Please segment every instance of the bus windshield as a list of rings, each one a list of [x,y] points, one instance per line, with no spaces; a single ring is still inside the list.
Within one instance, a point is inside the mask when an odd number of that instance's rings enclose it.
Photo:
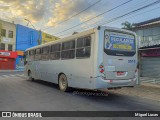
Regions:
[[[105,39],[104,37],[105,41],[104,51],[107,55],[120,56],[133,56],[135,53],[136,52],[135,37],[134,35],[120,32],[113,32],[105,31],[105,37],[104,35]]]

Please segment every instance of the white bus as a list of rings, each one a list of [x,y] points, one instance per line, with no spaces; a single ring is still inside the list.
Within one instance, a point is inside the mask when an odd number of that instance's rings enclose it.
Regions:
[[[105,88],[118,88],[124,87],[135,86],[137,79],[137,55],[136,38],[136,34],[130,31],[121,29],[101,26],[84,32],[75,34],[69,37],[64,38],[59,40],[34,47],[30,48],[25,51],[26,56],[25,67],[25,72],[29,79],[33,80],[38,79],[58,84],[61,91],[66,91],[70,88],[77,88],[97,90]]]

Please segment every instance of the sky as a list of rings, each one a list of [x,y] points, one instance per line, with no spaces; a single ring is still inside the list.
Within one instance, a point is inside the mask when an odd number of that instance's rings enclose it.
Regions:
[[[71,35],[73,32],[77,32],[84,31],[102,24],[106,26],[116,27],[121,28],[121,23],[127,21],[131,23],[136,23],[141,22],[155,18],[160,17],[160,3],[153,6],[147,8],[143,10],[127,16],[120,19],[116,19],[114,22],[113,19],[124,14],[134,10],[151,3],[158,0],[133,0],[124,5],[113,10],[110,10],[117,6],[125,2],[130,1],[128,0],[0,0],[0,19],[2,19],[10,22],[14,21],[15,24],[19,24],[27,26],[27,21],[25,20],[30,20],[29,27],[32,27],[31,23],[37,30],[41,30],[52,35],[59,37],[63,37]],[[109,11],[97,17],[96,16],[104,12]],[[87,22],[84,21],[89,21]]]

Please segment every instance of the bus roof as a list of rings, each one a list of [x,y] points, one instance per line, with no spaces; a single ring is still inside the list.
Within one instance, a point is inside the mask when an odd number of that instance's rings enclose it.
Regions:
[[[95,31],[96,29],[97,31],[97,27],[95,28],[93,28],[89,30],[85,31],[75,34],[71,35],[71,36],[59,39],[58,40],[49,42],[42,45],[40,45],[26,49],[26,51],[34,49],[43,47],[47,46],[61,42],[68,41],[73,39],[78,38],[82,36],[83,36],[94,33]],[[117,28],[112,27],[100,26],[100,28],[102,28],[110,30],[110,29],[113,30],[118,30],[132,34],[134,34],[134,32],[128,30]]]

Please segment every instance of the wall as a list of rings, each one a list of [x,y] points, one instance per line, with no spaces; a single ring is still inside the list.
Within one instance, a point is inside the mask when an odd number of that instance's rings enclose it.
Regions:
[[[155,27],[147,28],[134,31],[137,33],[137,34],[140,40],[139,44],[139,48],[142,47],[147,47],[156,45],[160,45],[160,26]]]
[[[32,47],[37,46],[38,44],[38,43],[39,38],[41,42],[41,38],[42,39],[40,34],[39,31],[35,30],[31,28],[28,28],[28,27],[17,24],[17,28],[16,29],[17,33],[16,42],[16,50],[19,50],[24,51],[29,48]]]
[[[2,20],[0,20],[0,28],[1,30],[4,29],[6,30],[6,34],[7,35],[3,36],[0,35],[1,40],[0,38],[0,43],[4,43],[5,45],[5,50],[8,50],[8,44],[11,44],[12,46],[12,51],[15,51],[16,39],[16,25],[12,23],[7,22]],[[13,38],[9,38],[9,31],[13,31]]]
[[[24,52],[25,50],[31,47],[37,46],[40,42],[41,43],[42,38],[41,35],[40,31],[35,30],[31,28],[17,24],[16,31],[17,31],[16,44],[16,50],[18,54],[18,57],[16,59],[16,69],[19,70],[23,70],[24,68],[24,56],[23,58]]]
[[[42,44],[43,44],[53,41],[60,39],[59,38],[55,36],[53,36],[44,32],[42,32]]]

